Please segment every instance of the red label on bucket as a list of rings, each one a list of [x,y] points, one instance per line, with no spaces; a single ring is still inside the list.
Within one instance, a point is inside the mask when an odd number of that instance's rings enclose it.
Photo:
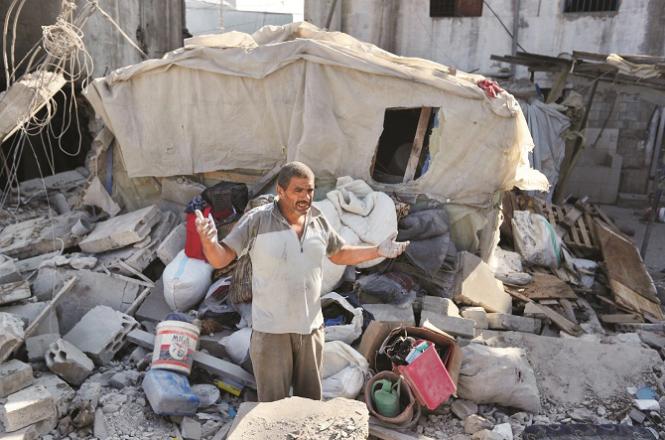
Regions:
[[[193,355],[198,337],[197,334],[186,329],[175,329],[171,328],[158,329],[155,349],[153,353],[152,366],[158,368],[164,368],[184,372],[188,374],[193,362]]]

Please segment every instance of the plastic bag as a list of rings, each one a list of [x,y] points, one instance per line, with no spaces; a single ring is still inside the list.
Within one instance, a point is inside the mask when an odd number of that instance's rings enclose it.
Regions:
[[[232,334],[221,339],[219,342],[225,349],[229,356],[235,364],[242,365],[249,359],[250,341],[251,341],[252,329],[248,327],[236,331]]]
[[[516,248],[525,260],[531,264],[544,266],[556,269],[561,261],[561,240],[556,234],[551,224],[541,215],[532,213],[528,211],[514,211],[512,221],[513,235]]]
[[[342,309],[345,320],[349,323],[338,325],[330,325],[326,324],[325,331],[325,341],[335,341],[339,340],[349,344],[353,342],[362,335],[363,317],[362,307],[355,308],[343,297],[335,292],[331,292],[320,298],[325,320],[328,321],[326,314],[326,309],[334,303]],[[350,321],[347,317],[351,317]]]
[[[328,399],[338,397],[343,397],[353,399],[359,394],[369,373],[369,366],[367,360],[359,353],[347,344],[341,341],[334,341],[325,343],[323,354],[322,381],[323,393],[323,398]]]
[[[187,257],[182,249],[172,262],[167,265],[163,273],[164,294],[165,300],[169,307],[175,311],[186,311],[197,305],[203,298],[210,283],[213,267],[205,261]]]

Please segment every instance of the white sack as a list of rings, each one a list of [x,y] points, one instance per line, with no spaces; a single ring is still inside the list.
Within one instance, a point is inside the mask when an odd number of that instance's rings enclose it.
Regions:
[[[522,409],[529,412],[536,413],[540,412],[540,398],[535,376],[523,350],[515,347],[503,348],[492,348],[474,342],[462,348],[463,358],[459,377],[457,390],[459,397],[481,404],[495,404]]]
[[[323,398],[328,399],[338,397],[343,397],[353,399],[359,394],[365,382],[365,378],[369,373],[369,366],[367,361],[363,356],[350,346],[340,341],[325,342],[323,357],[322,376]]]
[[[213,267],[205,261],[187,257],[183,249],[181,250],[172,262],[166,266],[163,273],[164,295],[167,304],[174,311],[187,311],[201,302],[210,284]]]
[[[513,211],[512,226],[515,246],[524,259],[529,263],[553,268],[557,268],[561,260],[561,240],[556,234],[552,226],[544,216],[527,211]]]
[[[325,327],[325,341],[336,341],[338,340],[350,344],[358,338],[362,333],[363,316],[362,309],[359,307],[355,308],[342,296],[334,292],[331,292],[321,297],[321,304],[324,308],[329,302],[336,302],[346,310],[354,315],[350,324]]]
[[[221,339],[219,342],[225,349],[231,359],[238,365],[242,365],[249,357],[250,344],[252,332],[251,327],[245,327]]]

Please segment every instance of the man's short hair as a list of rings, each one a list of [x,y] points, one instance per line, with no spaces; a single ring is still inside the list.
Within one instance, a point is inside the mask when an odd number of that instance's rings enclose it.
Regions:
[[[288,186],[292,177],[305,178],[311,178],[313,181],[315,177],[313,171],[305,164],[301,162],[296,161],[292,161],[284,165],[281,169],[278,175],[277,179],[277,183],[281,188],[286,189]]]

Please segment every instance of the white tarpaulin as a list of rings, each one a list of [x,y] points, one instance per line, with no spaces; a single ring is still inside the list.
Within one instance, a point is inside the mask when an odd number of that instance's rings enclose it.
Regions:
[[[483,76],[450,71],[447,67],[427,60],[397,56],[341,33],[322,31],[308,23],[295,23],[280,27],[266,26],[251,36],[236,32],[191,39],[186,47],[169,53],[159,60],[150,60],[112,72],[109,76],[97,79],[85,90],[89,101],[117,138],[129,177],[186,175],[219,170],[243,169],[264,170],[283,160],[301,160],[313,168],[318,177],[329,178],[345,175],[364,180],[381,191],[424,194],[441,201],[487,207],[496,191],[519,187],[526,190],[547,190],[546,177],[529,167],[528,154],[533,145],[525,120],[515,99],[505,91],[490,99],[476,84]],[[370,175],[386,108],[436,106],[439,120],[429,139],[431,162],[427,173],[412,182],[393,185],[375,183]]]

